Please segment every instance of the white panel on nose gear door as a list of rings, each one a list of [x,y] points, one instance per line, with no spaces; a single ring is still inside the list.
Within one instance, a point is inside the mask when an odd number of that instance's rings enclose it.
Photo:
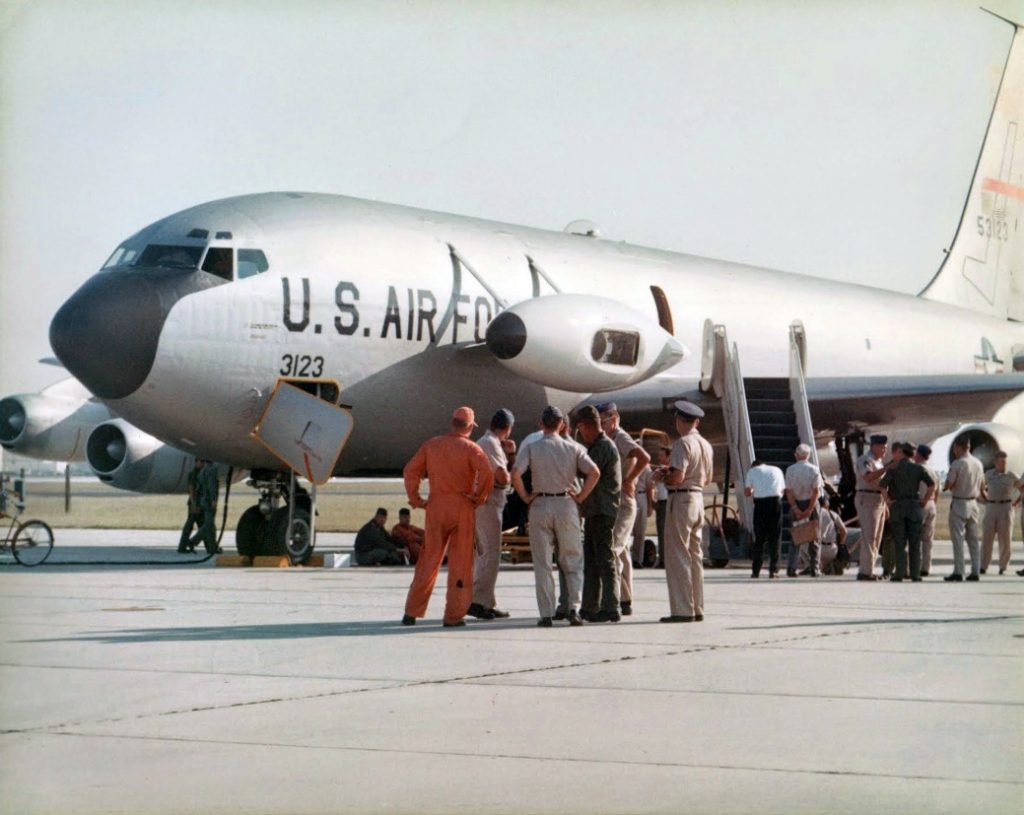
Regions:
[[[262,416],[252,432],[252,436],[285,464],[315,484],[322,484],[328,481],[352,430],[354,420],[349,411],[338,407],[285,381],[279,381]]]

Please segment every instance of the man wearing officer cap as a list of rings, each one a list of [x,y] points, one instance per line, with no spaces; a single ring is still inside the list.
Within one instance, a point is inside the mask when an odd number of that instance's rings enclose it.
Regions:
[[[881,545],[886,509],[880,482],[886,471],[884,459],[888,437],[880,434],[874,434],[869,437],[869,450],[857,458],[854,466],[856,478],[855,504],[862,532],[860,542],[857,580],[871,581],[878,580],[874,573],[874,565]]]
[[[493,482],[492,470],[486,454],[468,437],[476,425],[473,409],[464,406],[455,410],[452,416],[450,433],[426,440],[402,471],[408,498],[413,507],[426,508],[425,540],[416,564],[414,578],[408,593],[402,624],[412,625],[425,614],[440,567],[447,549],[448,559],[448,575],[446,601],[443,622],[445,627],[465,626],[464,618],[472,600],[475,511],[490,495]],[[430,483],[429,501],[424,501],[419,492],[421,480],[428,474]]]
[[[469,614],[480,619],[506,618],[510,613],[496,608],[495,587],[499,569],[501,548],[502,519],[510,482],[509,455],[515,456],[515,443],[509,438],[515,418],[510,410],[503,408],[494,413],[489,428],[476,442],[488,458],[493,472],[494,486],[485,503],[476,509],[476,556],[473,581],[473,601],[468,610]]]
[[[661,622],[669,623],[703,621],[703,572],[702,531],[704,520],[703,487],[711,481],[713,473],[713,449],[697,429],[705,411],[685,399],[674,403],[676,429],[680,436],[673,446],[668,467],[659,468],[655,475],[656,480],[663,481],[668,491],[666,530],[665,564],[671,614],[661,618]]]

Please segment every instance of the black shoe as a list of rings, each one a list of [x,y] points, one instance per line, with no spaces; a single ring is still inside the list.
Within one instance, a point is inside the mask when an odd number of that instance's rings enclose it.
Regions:
[[[467,610],[467,614],[476,618],[484,620],[489,620],[494,619],[495,616],[491,610],[485,608],[481,605],[477,603],[472,603]]]
[[[571,627],[577,627],[583,625],[583,621],[577,611],[573,610],[570,610],[567,616],[568,621]]]
[[[874,575],[869,575],[858,573],[856,579],[859,581],[876,581],[878,578]]]
[[[694,622],[695,618],[693,616],[672,615],[664,617],[661,617],[659,621],[662,623],[687,623]]]
[[[959,574],[954,573],[942,578],[946,582],[961,582],[964,580],[963,576]]]
[[[556,611],[552,619],[556,621],[562,621],[566,620],[568,616],[566,611],[562,610],[556,610]]]
[[[581,609],[579,612],[579,616],[585,621],[590,622],[594,622],[594,617],[596,616],[596,612],[592,612],[585,610]]]
[[[773,571],[769,572],[769,579],[777,579],[778,575],[777,571]]]
[[[1016,573],[1019,577],[1020,576],[1024,577],[1024,569],[1021,569],[1016,572]]]
[[[654,568],[659,569],[664,569],[665,567],[664,562],[662,561],[658,561],[655,566]]]
[[[634,560],[632,562],[632,568],[637,570],[642,569],[645,567],[640,563]]]
[[[621,616],[630,616],[632,613],[631,602],[623,602],[620,604],[621,612]]]
[[[178,554],[187,554],[192,551],[194,551],[187,548],[178,548],[177,551]]]
[[[986,574],[987,572],[987,568],[984,568],[980,569],[980,574]]]
[[[601,610],[591,616],[591,622],[597,623],[612,622],[618,622],[622,619],[620,613],[615,611],[605,611]]]
[[[545,627],[549,628],[553,626],[552,617],[544,617],[538,620],[537,627]]]
[[[922,571],[921,573],[921,577],[925,577],[929,576],[929,572],[927,571]]]
[[[752,579],[759,579],[759,573],[752,573],[751,576]]]
[[[916,578],[911,578],[911,581],[914,582],[922,582],[922,578],[920,577],[914,577]]]
[[[452,623],[444,622],[442,627],[466,627],[466,622],[462,619]]]
[[[966,582],[978,582],[980,579],[978,574],[973,574],[973,573],[965,577]]]
[[[1005,568],[1001,568],[999,571],[999,575],[1003,575],[1006,573],[1006,569]]]
[[[494,618],[500,618],[502,619],[510,617],[510,613],[506,611],[495,608],[488,609]]]
[[[411,626],[416,624],[416,618],[407,614],[402,617],[401,623],[407,626]]]
[[[788,569],[787,572],[787,577],[791,578],[795,578],[798,576],[796,570],[792,569]]]
[[[694,617],[694,622],[700,622],[704,620],[704,615],[702,614],[695,614]]]

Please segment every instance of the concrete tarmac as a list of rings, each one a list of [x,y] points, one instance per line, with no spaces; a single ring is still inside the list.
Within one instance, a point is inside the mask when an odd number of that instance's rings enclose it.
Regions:
[[[643,570],[635,575],[635,614],[618,624],[538,629],[531,568],[502,568],[497,597],[512,619],[442,630],[443,571],[426,619],[409,628],[399,624],[412,569],[224,569],[201,565],[60,565],[60,560],[180,560],[172,551],[177,534],[59,530],[52,566],[0,569],[0,810],[12,813],[581,813],[1020,813],[1024,807],[1024,577],[985,575],[980,583],[944,584],[950,561],[949,543],[939,544],[934,575],[921,584],[858,583],[849,572],[844,578],[752,580],[743,566],[706,572],[706,621],[698,624],[658,624],[668,607],[663,571]],[[322,539],[320,549],[344,548],[351,536]]]

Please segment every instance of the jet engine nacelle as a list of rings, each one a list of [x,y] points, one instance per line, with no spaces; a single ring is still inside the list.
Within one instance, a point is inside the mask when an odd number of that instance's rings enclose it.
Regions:
[[[59,382],[60,387],[54,386],[39,393],[13,395],[0,400],[0,446],[19,455],[44,460],[67,461],[81,461],[85,459],[85,442],[90,431],[99,423],[111,418],[111,413],[105,405],[89,400],[88,394],[79,395]]]
[[[187,493],[187,476],[194,465],[195,457],[156,439],[121,419],[115,419],[98,425],[89,436],[86,445],[87,460],[95,475],[102,481],[121,489],[146,493]]]
[[[616,390],[645,380],[673,366],[688,356],[688,350],[656,322],[616,300],[585,294],[558,294],[522,301],[496,316],[487,327],[486,338],[487,347],[505,367],[519,376],[545,386],[563,390],[590,393]]]
[[[952,460],[952,443],[962,437],[966,437],[970,444],[972,455],[979,459],[985,471],[993,467],[996,450],[1002,450],[1008,454],[1008,469],[1020,473],[1024,463],[1024,440],[1018,430],[1007,425],[993,422],[964,425],[954,432],[936,439],[931,445],[933,452],[930,461],[931,466],[938,471],[947,471]]]

